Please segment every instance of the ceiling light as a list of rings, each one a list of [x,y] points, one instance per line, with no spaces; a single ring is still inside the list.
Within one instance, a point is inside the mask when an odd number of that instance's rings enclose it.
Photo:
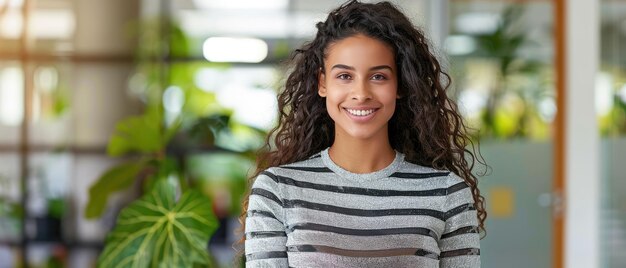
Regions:
[[[268,56],[268,45],[263,40],[255,38],[242,38],[220,37],[211,37],[206,40],[203,45],[203,54],[206,59],[212,62],[236,62],[257,63],[262,61]]]

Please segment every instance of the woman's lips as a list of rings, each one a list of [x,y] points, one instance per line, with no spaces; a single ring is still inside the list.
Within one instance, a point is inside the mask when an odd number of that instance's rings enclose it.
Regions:
[[[343,109],[350,118],[355,121],[360,122],[366,122],[373,118],[379,109],[380,108],[343,108]]]

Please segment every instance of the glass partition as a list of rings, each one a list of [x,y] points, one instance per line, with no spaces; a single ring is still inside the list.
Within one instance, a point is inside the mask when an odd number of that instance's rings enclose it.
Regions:
[[[600,127],[601,139],[602,186],[601,191],[602,201],[601,220],[602,232],[601,247],[603,266],[609,268],[626,266],[626,212],[626,182],[625,177],[626,169],[623,163],[626,155],[626,56],[624,49],[626,42],[626,2],[602,0],[600,4],[600,68],[596,83],[596,110]]]
[[[556,197],[552,193],[554,168],[553,161],[553,134],[552,124],[556,110],[555,97],[554,42],[553,30],[554,26],[553,5],[550,1],[467,1],[456,0],[449,3],[449,34],[445,40],[444,47],[449,56],[453,85],[452,93],[458,101],[460,109],[474,131],[473,136],[479,141],[482,155],[490,167],[486,176],[478,179],[481,193],[485,196],[488,214],[486,226],[488,236],[481,241],[481,253],[482,267],[550,267],[552,263],[553,201]]]

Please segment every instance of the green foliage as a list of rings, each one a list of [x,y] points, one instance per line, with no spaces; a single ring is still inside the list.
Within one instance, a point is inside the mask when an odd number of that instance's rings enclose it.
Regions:
[[[171,23],[167,26],[169,26],[169,38],[170,40],[168,48],[169,48],[169,55],[173,57],[187,57],[191,56],[189,40],[183,30],[176,24]]]
[[[66,210],[66,203],[64,199],[62,198],[53,198],[48,200],[48,215],[55,218],[60,219],[62,218]]]
[[[218,69],[223,68],[229,68],[230,64],[220,63],[198,62],[186,62],[182,63],[173,63],[169,66],[167,83],[170,85],[179,87],[184,92],[185,98],[182,112],[184,116],[201,117],[214,113],[223,113],[228,112],[218,104],[215,93],[213,92],[203,90],[198,87],[195,82],[195,75],[201,68],[214,68]]]
[[[214,153],[210,154],[199,154],[189,157],[187,164],[187,168],[190,176],[197,188],[201,190],[204,194],[213,198],[222,200],[223,202],[214,204],[215,213],[229,214],[223,216],[238,216],[241,210],[240,205],[246,189],[248,173],[254,166],[254,161],[240,154],[226,153]],[[231,200],[226,200],[229,196]]]
[[[195,265],[212,266],[210,257],[206,248],[210,237],[217,227],[217,220],[213,215],[210,201],[206,197],[194,190],[189,190],[182,195],[179,201],[175,202],[175,187],[166,180],[160,180],[151,192],[130,205],[121,212],[114,230],[108,235],[105,248],[98,260],[98,267],[191,267]]]
[[[108,197],[115,192],[126,189],[134,183],[141,170],[146,166],[147,162],[145,161],[133,161],[114,166],[107,171],[98,179],[96,183],[91,186],[89,192],[89,197],[90,197],[85,210],[85,217],[91,219],[96,218],[101,216],[107,204]]]
[[[116,126],[115,132],[111,138],[107,150],[109,155],[114,156],[120,156],[124,154],[132,152],[143,153],[155,153],[162,149],[164,145],[163,135],[161,131],[161,117],[154,108],[143,115],[130,117],[119,122]]]
[[[4,198],[0,196],[0,237],[7,239],[19,239],[19,234],[22,227],[22,219],[24,212],[24,210],[19,202],[14,202]],[[2,179],[0,175],[0,184]]]
[[[3,198],[0,198],[0,217],[8,217],[16,219],[20,219],[22,216],[24,212],[22,206],[18,203],[11,202]]]
[[[70,106],[69,99],[66,92],[65,88],[61,87],[58,87],[53,90],[52,95],[53,104],[52,107],[52,115],[55,117],[59,117],[63,115],[66,111],[68,111]]]
[[[490,67],[492,79],[487,86],[489,91],[484,109],[477,123],[479,131],[476,135],[485,138],[506,138],[535,137],[542,135],[544,127],[537,125],[538,113],[534,106],[544,97],[548,86],[542,85],[536,80],[542,80],[542,73],[546,68],[543,62],[523,57],[520,50],[534,44],[529,38],[525,29],[520,28],[519,22],[524,12],[524,6],[520,4],[515,4],[507,7],[500,16],[501,20],[493,32],[473,36],[477,43],[477,51],[470,55],[474,58],[484,59],[495,66]]]
[[[476,36],[479,48],[478,53],[482,56],[498,58],[500,62],[500,71],[503,76],[521,69],[530,67],[523,64],[518,64],[517,68],[510,68],[515,66],[514,61],[519,60],[518,55],[519,49],[528,43],[527,37],[525,31],[513,31],[515,24],[520,18],[524,11],[522,5],[510,5],[501,15],[502,20],[494,32],[487,34]]]
[[[189,137],[201,144],[214,144],[217,135],[223,131],[227,130],[230,119],[230,116],[225,114],[217,114],[209,116],[200,118],[194,122],[191,126],[189,130]]]
[[[236,125],[230,120],[231,112],[218,104],[215,93],[198,88],[194,80],[194,75],[201,67],[228,68],[229,65],[204,62],[162,62],[154,60],[163,58],[164,53],[172,57],[190,57],[189,48],[193,40],[188,40],[183,31],[175,25],[170,24],[163,29],[162,19],[138,24],[136,33],[141,43],[136,52],[138,61],[131,89],[146,105],[146,113],[119,121],[106,149],[112,157],[127,156],[129,160],[106,171],[90,189],[90,199],[85,210],[86,218],[95,218],[102,215],[111,194],[126,189],[139,182],[144,195],[121,211],[115,228],[107,237],[105,248],[98,261],[98,267],[179,267],[212,266],[211,256],[207,250],[208,241],[217,226],[213,207],[209,200],[205,185],[190,183],[193,178],[188,173],[187,159],[192,154],[213,154],[217,151],[233,150],[220,145],[232,142],[228,137],[241,133],[246,137],[266,134],[254,129]],[[177,87],[184,93],[184,101],[180,113],[166,112],[162,106],[164,90],[170,87]],[[237,175],[237,202],[239,206],[239,192],[243,193],[246,181],[245,176]],[[246,158],[253,158],[249,144],[244,145],[242,150],[232,152]],[[178,189],[183,194],[178,203],[174,201]],[[169,43],[164,43],[163,34],[169,37]],[[178,182],[174,186],[167,182]],[[209,170],[212,174],[218,170]]]

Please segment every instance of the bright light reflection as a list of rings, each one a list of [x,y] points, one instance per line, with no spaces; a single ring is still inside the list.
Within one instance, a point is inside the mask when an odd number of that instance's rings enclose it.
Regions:
[[[210,68],[201,68],[194,74],[194,82],[197,87],[206,92],[217,92],[223,90],[227,87],[232,87],[234,84],[251,87],[259,86],[264,88],[271,87],[275,80],[276,75],[274,68],[262,67],[256,67],[252,68],[246,67],[233,67],[228,69]]]
[[[23,74],[21,69],[17,67],[10,67],[0,71],[0,123],[12,126],[18,126],[22,121],[24,116],[23,105],[24,101],[23,91],[24,87],[23,82]]]
[[[555,101],[553,97],[546,97],[542,99],[541,99],[538,104],[539,115],[542,119],[545,122],[550,123],[553,121],[557,111],[557,109]]]
[[[459,107],[462,113],[467,117],[475,117],[479,116],[482,110],[486,105],[487,100],[487,96],[483,93],[477,90],[471,89],[466,89],[461,92],[459,98]]]
[[[494,32],[497,28],[500,21],[500,14],[473,12],[460,15],[456,18],[455,22],[455,26],[458,31],[463,33],[470,34],[485,34]]]
[[[6,6],[8,1],[8,7],[11,8],[18,8],[22,6],[24,0],[0,0],[0,7],[5,7],[5,4]]]
[[[454,35],[446,38],[445,43],[445,48],[447,52],[451,55],[466,55],[471,53],[475,51],[476,47],[476,43],[474,39],[468,36],[462,35]]]
[[[183,91],[180,87],[176,86],[170,86],[164,91],[162,100],[165,111],[165,120],[168,127],[180,114],[185,101],[185,96]]]
[[[241,38],[219,37],[211,37],[206,40],[203,45],[203,54],[206,59],[213,62],[241,62],[256,63],[260,62],[266,58],[268,53],[268,45],[262,40],[254,38]]]
[[[76,19],[74,14],[71,10],[65,9],[57,9],[53,10],[34,10],[29,25],[29,33],[36,39],[68,39],[72,37],[76,28]],[[8,9],[0,18],[0,36],[9,39],[15,39],[19,38],[23,30],[23,17],[20,9]]]
[[[233,116],[235,120],[244,124],[263,129],[270,129],[277,115],[277,106],[276,95],[274,91],[270,89],[261,89],[248,87],[240,85],[233,85],[225,88],[217,93],[217,99],[220,104],[226,107],[234,110]]]
[[[194,76],[194,81],[195,85],[202,90],[206,92],[215,92],[219,90],[223,79],[221,79],[224,75],[224,71],[208,68],[203,68],[198,70]]]
[[[56,9],[54,10],[34,10],[32,19],[29,24],[30,29],[29,30],[35,38],[42,39],[68,39],[72,37],[75,31],[76,25],[76,19],[73,12],[68,9]]]
[[[613,107],[613,90],[612,88],[613,80],[610,74],[605,73],[601,73],[596,77],[595,86],[595,109],[597,115],[605,115],[609,113]]]
[[[59,75],[57,69],[53,67],[40,67],[35,71],[36,83],[37,89],[45,93],[49,93],[56,89],[58,85],[58,77]]]
[[[184,93],[180,87],[176,86],[169,86],[163,94],[163,105],[165,109],[169,112],[179,114],[182,109],[184,102]]]
[[[9,39],[15,39],[19,38],[22,32],[23,24],[22,15],[20,10],[10,9],[0,17],[0,36]]]

